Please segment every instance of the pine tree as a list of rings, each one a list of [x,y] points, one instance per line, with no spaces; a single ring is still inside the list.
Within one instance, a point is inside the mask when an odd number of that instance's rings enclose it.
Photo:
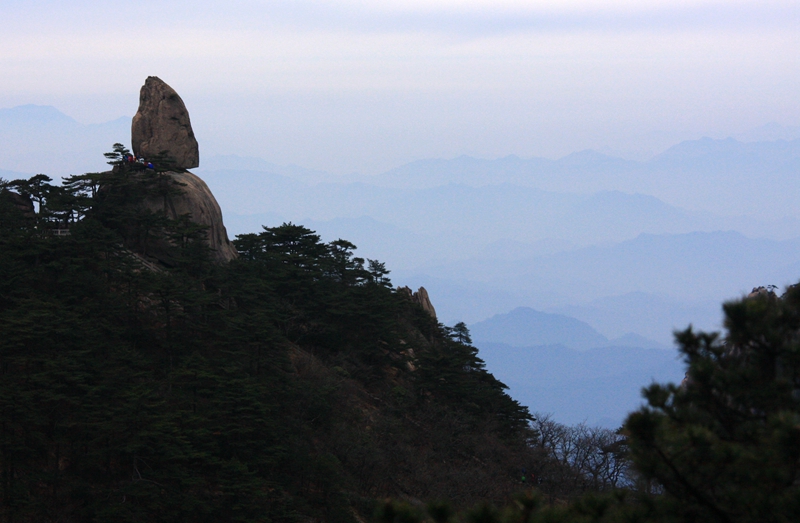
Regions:
[[[659,510],[665,518],[676,517],[684,521],[728,522],[783,522],[800,521],[800,288],[794,285],[781,299],[769,292],[724,305],[726,336],[693,332],[690,328],[676,336],[689,369],[682,385],[653,385],[645,392],[650,406],[631,415],[626,424],[634,464],[644,477],[664,493],[658,497]]]

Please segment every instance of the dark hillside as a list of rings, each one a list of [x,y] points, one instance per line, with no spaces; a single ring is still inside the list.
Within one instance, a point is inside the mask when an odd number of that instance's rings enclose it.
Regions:
[[[505,501],[518,487],[518,469],[537,463],[528,410],[504,394],[505,386],[487,372],[465,329],[444,327],[390,284],[384,264],[354,257],[355,246],[341,239],[327,244],[305,227],[289,224],[238,237],[239,258],[227,264],[213,264],[202,230],[185,216],[174,220],[137,205],[137,199],[176,190],[164,172],[138,172],[118,166],[113,172],[76,176],[57,187],[45,176],[2,183],[0,190],[0,440],[0,521],[349,521],[372,512],[375,498],[446,499],[469,505],[479,500]],[[19,202],[36,202],[36,213],[20,208]]]

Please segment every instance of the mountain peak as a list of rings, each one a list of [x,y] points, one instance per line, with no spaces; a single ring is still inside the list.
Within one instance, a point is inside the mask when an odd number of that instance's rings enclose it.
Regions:
[[[569,316],[558,314],[541,312],[528,307],[519,307],[508,313],[496,315],[470,327],[473,337],[476,341],[503,343],[518,347],[528,347],[559,344],[577,350],[586,350],[608,345],[608,339],[586,323]]]
[[[75,126],[79,125],[77,121],[61,112],[53,106],[45,105],[26,104],[10,108],[0,109],[0,121],[4,123],[29,126],[33,127],[51,124],[58,124],[71,126]]]

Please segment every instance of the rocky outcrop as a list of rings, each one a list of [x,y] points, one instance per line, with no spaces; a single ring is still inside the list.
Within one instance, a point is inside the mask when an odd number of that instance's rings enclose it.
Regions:
[[[437,318],[435,310],[430,300],[428,293],[424,287],[420,287],[417,292],[413,292],[408,286],[398,288],[398,291],[407,295],[410,299],[418,304],[435,319]]]
[[[207,241],[212,250],[212,258],[219,263],[225,263],[237,257],[237,252],[229,240],[223,222],[221,210],[215,198],[203,180],[185,169],[199,166],[199,156],[198,145],[192,130],[188,112],[182,100],[176,91],[156,76],[149,76],[141,88],[139,109],[133,119],[131,141],[134,154],[157,162],[156,157],[163,153],[170,159],[175,170],[164,173],[181,185],[179,192],[160,198],[152,198],[142,202],[143,207],[172,219],[177,219],[187,214],[192,221],[206,227]]]
[[[139,108],[132,121],[131,134],[132,149],[136,156],[153,159],[163,153],[174,162],[173,167],[177,169],[191,169],[199,166],[199,149],[191,125],[188,112],[182,100],[175,90],[157,77],[149,76],[140,90],[140,101]]]
[[[771,286],[763,287],[765,286],[760,286],[752,289],[752,291],[748,294],[746,298],[758,298],[777,299],[776,293],[774,292],[775,286]]]
[[[424,287],[420,287],[418,291],[415,293],[413,295],[414,300],[427,312],[436,320],[436,312],[430,300],[427,292]]]
[[[212,250],[212,258],[219,263],[225,263],[237,257],[237,251],[229,240],[223,222],[221,209],[210,190],[203,180],[188,171],[182,172],[171,172],[165,173],[182,185],[180,194],[147,200],[143,203],[144,207],[154,212],[164,213],[168,218],[177,219],[183,215],[188,214],[193,222],[203,225],[207,227],[207,241]]]

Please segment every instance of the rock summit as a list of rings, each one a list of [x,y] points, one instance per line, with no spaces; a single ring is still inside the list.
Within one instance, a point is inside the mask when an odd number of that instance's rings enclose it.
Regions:
[[[223,222],[222,212],[214,196],[203,180],[186,169],[199,166],[198,144],[192,130],[188,112],[182,100],[175,90],[157,77],[149,76],[141,88],[139,109],[133,119],[131,141],[134,154],[157,163],[162,153],[169,161],[169,170],[165,173],[182,186],[180,194],[166,197],[155,197],[145,200],[142,205],[154,212],[161,213],[173,220],[187,214],[192,221],[207,227],[206,240],[212,251],[212,258],[219,263],[225,263],[237,257],[237,251],[229,240]]]
[[[132,148],[136,157],[155,158],[163,153],[173,162],[176,169],[191,169],[199,166],[199,153],[198,144],[192,129],[188,112],[183,101],[176,91],[158,77],[149,76],[140,90],[140,102],[138,110],[132,121]]]

